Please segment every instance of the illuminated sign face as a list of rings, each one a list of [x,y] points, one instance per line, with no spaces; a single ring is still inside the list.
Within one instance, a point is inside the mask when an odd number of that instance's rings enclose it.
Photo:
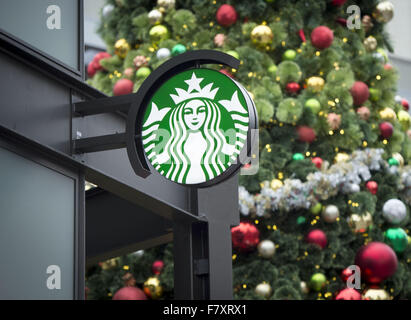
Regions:
[[[232,79],[217,71],[209,69],[193,69],[179,73],[164,83],[154,94],[148,104],[144,114],[141,133],[142,143],[147,159],[155,169],[166,178],[177,183],[188,185],[201,185],[219,177],[232,170],[234,165],[238,167],[238,157],[246,143],[249,126],[249,108],[246,101],[252,101],[244,88]]]

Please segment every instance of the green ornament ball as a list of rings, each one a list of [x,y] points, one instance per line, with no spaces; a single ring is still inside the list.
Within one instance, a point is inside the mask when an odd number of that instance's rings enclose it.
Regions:
[[[408,244],[408,237],[405,231],[401,228],[389,228],[384,234],[384,239],[387,244],[391,246],[396,253],[402,253],[406,248]]]
[[[303,154],[301,153],[295,153],[292,158],[294,161],[299,161],[304,159],[305,158]]]
[[[388,161],[389,166],[397,166],[399,165],[399,161],[397,159],[393,158],[389,158]]]
[[[299,216],[297,219],[297,225],[301,225],[305,223],[306,222],[306,218],[303,216]]]
[[[232,56],[237,59],[239,59],[239,55],[236,51],[232,50],[230,50],[226,52],[228,54]]]
[[[148,77],[150,75],[151,71],[148,67],[142,67],[138,69],[136,73],[136,77],[139,79],[144,79]]]
[[[178,44],[174,46],[171,51],[172,56],[176,56],[185,52],[186,52],[186,48],[185,46],[181,44]]]
[[[283,55],[283,60],[287,60],[291,61],[295,59],[297,54],[295,50],[289,49],[285,51]]]
[[[310,213],[314,214],[315,215],[319,215],[321,213],[322,209],[322,204],[318,202],[315,205],[310,208]]]
[[[383,48],[377,48],[377,50],[376,51],[381,54],[384,58],[385,63],[387,63],[389,60],[387,53]]]
[[[268,71],[271,75],[275,76],[277,71],[277,67],[276,65],[272,65],[268,68]]]
[[[381,90],[374,88],[369,88],[369,97],[370,101],[376,102],[380,100],[382,95],[382,94]]]
[[[149,34],[150,38],[153,43],[158,43],[169,38],[169,33],[167,27],[166,27],[163,25],[155,25],[150,29]]]
[[[313,98],[309,99],[305,102],[305,107],[309,108],[312,112],[313,114],[317,114],[319,113],[321,109],[321,105],[319,101],[317,99]]]
[[[320,273],[313,274],[310,280],[310,288],[317,292],[321,290],[324,286],[326,282],[326,278],[324,274]]]

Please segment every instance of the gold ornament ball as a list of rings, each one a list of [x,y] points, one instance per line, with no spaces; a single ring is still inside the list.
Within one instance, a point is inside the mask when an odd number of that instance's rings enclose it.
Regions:
[[[392,158],[396,159],[398,162],[400,166],[400,167],[404,166],[404,159],[402,155],[401,154],[397,152],[397,153],[392,154]]]
[[[143,289],[146,295],[152,299],[158,299],[162,296],[163,290],[163,289],[158,278],[156,277],[150,277],[144,282]]]
[[[372,51],[376,49],[378,45],[377,41],[374,36],[370,36],[366,38],[363,43],[367,51]]]
[[[373,13],[373,16],[378,22],[383,23],[387,23],[392,20],[392,19],[394,15],[394,8],[393,4],[389,1],[383,1],[378,4],[375,9]]]
[[[270,285],[270,284],[264,282],[259,284],[258,284],[255,289],[255,293],[260,296],[264,298],[268,298],[270,297],[272,293],[272,289]]]
[[[116,55],[123,59],[126,57],[130,49],[130,46],[126,40],[127,39],[122,38],[122,39],[117,40],[114,46],[114,51]]]
[[[118,266],[118,258],[114,258],[107,260],[101,263],[100,265],[103,270],[110,270]]]
[[[273,190],[277,190],[279,188],[283,186],[283,182],[281,180],[277,179],[273,179],[270,184],[270,188]]]
[[[396,114],[394,110],[388,107],[385,108],[379,112],[380,118],[384,120],[393,120],[397,119],[397,118]]]
[[[159,24],[161,25],[156,25],[151,28],[149,32],[149,34],[150,38],[153,43],[158,43],[164,40],[168,39],[169,35],[168,28],[163,25]]]
[[[306,82],[307,84],[307,88],[308,88],[315,92],[321,92],[325,84],[325,82],[323,78],[315,76],[312,77],[308,78]]]
[[[158,7],[166,9],[171,9],[175,7],[175,0],[158,0],[157,3]]]
[[[383,289],[371,288],[366,290],[365,291],[363,294],[363,299],[366,300],[390,300],[391,298],[387,291]]]
[[[345,162],[349,160],[349,155],[346,153],[337,153],[337,154],[334,159],[336,163]]]
[[[270,27],[269,27],[265,25],[259,25],[254,28],[251,33],[251,39],[254,44],[261,46],[263,46],[271,44],[273,39],[273,33]]]
[[[352,214],[349,218],[348,223],[351,229],[354,233],[363,233],[367,231],[367,230],[372,224],[373,223],[372,216],[369,212],[367,212],[363,215],[356,214]]]

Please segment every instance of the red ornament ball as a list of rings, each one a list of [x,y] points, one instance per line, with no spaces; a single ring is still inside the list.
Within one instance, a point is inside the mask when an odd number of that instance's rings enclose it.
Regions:
[[[402,105],[405,110],[408,111],[409,109],[409,104],[408,100],[404,99],[402,99],[401,102]]]
[[[351,269],[347,268],[345,269],[341,272],[341,276],[340,276],[342,281],[345,283],[346,283],[349,277],[353,275],[353,271]]]
[[[369,192],[374,195],[377,193],[378,189],[378,183],[374,181],[369,181],[366,183],[366,187]]]
[[[340,291],[335,298],[335,300],[362,300],[361,294],[356,290],[351,288],[347,288]]]
[[[112,299],[115,300],[147,300],[147,297],[144,292],[140,289],[136,287],[131,286],[127,286],[120,289],[115,293]]]
[[[289,94],[290,93],[294,94],[299,92],[301,88],[299,84],[296,82],[291,82],[286,85],[286,90]]]
[[[314,47],[321,50],[330,47],[333,41],[334,37],[333,31],[327,27],[325,26],[319,26],[314,29],[311,34],[311,41]]]
[[[109,58],[112,56],[109,53],[105,52],[99,52],[94,56],[93,60],[95,63],[95,68],[98,70],[104,69],[103,68],[100,64],[100,60],[107,58]]]
[[[220,7],[217,11],[216,15],[216,19],[217,21],[221,26],[228,27],[234,24],[237,20],[237,13],[234,7],[230,5],[226,4],[224,4],[220,6]]]
[[[307,234],[305,239],[307,243],[315,244],[322,248],[322,249],[326,247],[327,243],[327,237],[325,233],[321,230],[319,229],[316,229],[312,230]]]
[[[232,243],[234,248],[244,252],[250,251],[254,249],[258,244],[260,240],[260,233],[255,225],[248,222],[241,222],[239,226],[233,227],[231,230],[232,239]]]
[[[161,260],[157,260],[153,262],[152,267],[152,272],[156,275],[160,275],[164,268],[164,262]]]
[[[384,67],[384,69],[388,71],[393,69],[392,65],[390,64],[385,64]]]
[[[393,129],[394,131],[392,124],[389,122],[381,122],[379,126],[381,136],[386,139],[390,138],[393,134]]]
[[[344,5],[347,0],[333,0],[332,3],[333,6],[340,6]]]
[[[133,92],[133,88],[134,84],[131,80],[127,79],[119,79],[115,84],[113,88],[113,92],[114,96],[116,96],[130,94]]]
[[[95,64],[93,61],[89,63],[87,67],[87,73],[89,78],[92,78],[95,74],[97,71],[95,65]]]
[[[312,163],[319,169],[321,169],[323,161],[320,157],[315,157],[312,159]]]
[[[372,242],[365,246],[364,246],[357,252],[355,260],[355,264],[360,268],[363,279],[368,283],[374,284],[378,284],[388,278],[394,274],[397,268],[398,263],[396,254],[391,247],[381,242]]]
[[[364,82],[358,81],[356,81],[352,87],[351,90],[351,94],[353,98],[354,104],[356,106],[361,106],[369,97],[369,90],[368,86]]]
[[[299,140],[303,142],[311,143],[316,139],[316,135],[315,130],[307,126],[300,126],[299,128],[298,126],[297,132]]]

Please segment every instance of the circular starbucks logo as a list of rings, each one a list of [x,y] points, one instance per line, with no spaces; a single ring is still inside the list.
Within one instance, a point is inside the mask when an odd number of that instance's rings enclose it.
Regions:
[[[155,93],[149,102],[143,118],[142,135],[142,143],[148,160],[157,171],[168,179],[181,184],[200,184],[216,178],[228,170],[237,159],[245,143],[249,126],[249,113],[245,96],[245,91],[233,80],[217,71],[206,69],[195,69],[182,72],[165,82]]]

